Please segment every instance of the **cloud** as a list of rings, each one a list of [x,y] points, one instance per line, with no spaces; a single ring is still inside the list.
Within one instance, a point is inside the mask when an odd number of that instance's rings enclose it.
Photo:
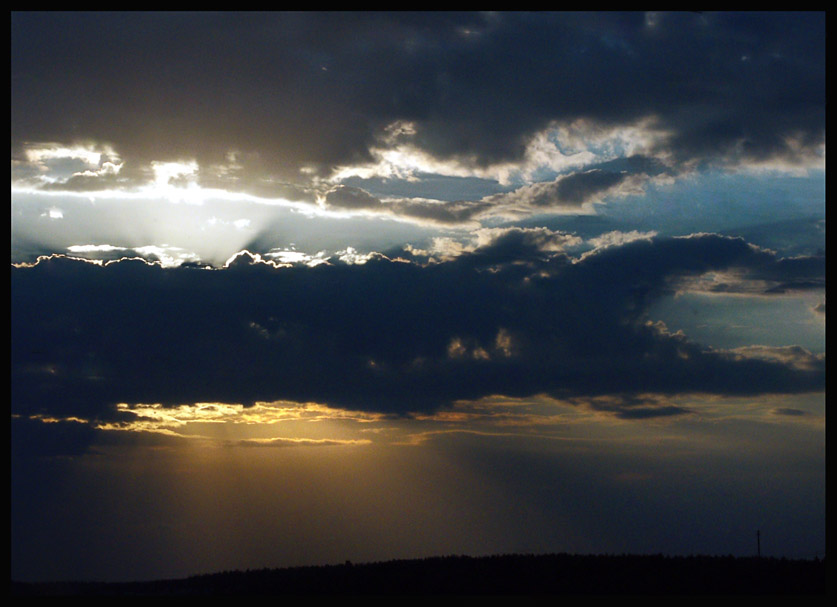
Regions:
[[[327,191],[322,200],[326,209],[338,211],[373,213],[430,225],[445,226],[473,226],[481,215],[490,214],[491,204],[486,201],[444,201],[416,198],[397,198],[384,201],[374,196],[362,188],[343,185],[338,185]]]
[[[381,201],[364,190],[360,188],[341,185],[338,185],[327,193],[324,201],[327,206],[342,209],[354,210],[379,209],[381,206]]]
[[[428,249],[421,249],[408,245],[399,255],[414,262],[423,264],[450,261],[458,257],[463,257],[462,263],[480,266],[494,266],[495,270],[503,266],[516,265],[529,265],[529,261],[565,263],[567,259],[563,253],[583,243],[581,238],[572,234],[541,227],[503,227],[501,228],[481,228],[471,231],[465,239],[456,239],[449,237],[434,237]]]
[[[659,418],[675,417],[692,413],[690,409],[678,405],[670,404],[664,400],[652,394],[630,394],[622,395],[595,396],[591,398],[573,398],[568,401],[576,405],[584,405],[595,411],[611,414],[620,419],[629,420],[645,420]]]
[[[293,187],[329,177],[336,170],[378,162],[383,152],[408,146],[429,159],[477,171],[529,162],[533,143],[582,125],[590,134],[635,129],[645,154],[675,167],[752,164],[793,166],[823,160],[825,108],[825,13],[666,13],[649,20],[641,13],[444,13],[236,13],[14,12],[11,23],[12,159],[21,175],[27,170],[27,150],[44,142],[94,142],[113,150],[126,176],[144,174],[153,162],[194,161],[201,169],[198,180],[219,181],[244,189],[277,182]],[[618,185],[621,173],[587,172],[549,187],[534,199],[539,205],[557,198],[571,204]],[[103,187],[103,176],[81,175],[66,180],[63,187]],[[608,160],[637,150],[592,148],[575,151]]]
[[[631,232],[613,231],[607,232],[593,238],[589,239],[589,243],[597,249],[613,246],[619,246],[637,240],[654,238],[658,233],[654,231],[644,232],[640,232],[636,230],[629,231]]]
[[[523,186],[511,192],[488,196],[484,201],[491,203],[491,211],[487,215],[516,215],[523,216],[536,213],[564,211],[591,212],[590,203],[601,202],[606,195],[615,191],[631,177],[625,173],[603,171],[598,168],[587,171],[577,172],[562,176],[553,181],[536,183]]]
[[[775,415],[784,416],[788,416],[795,417],[809,415],[806,411],[794,408],[781,407],[771,410]]]
[[[371,444],[370,440],[330,439],[306,439],[272,438],[270,439],[246,439],[235,441],[232,445],[245,447],[268,448],[301,447],[299,446],[316,447],[353,446],[363,446]]]
[[[578,211],[595,203],[603,202],[606,197],[613,196],[619,197],[641,192],[645,183],[651,178],[670,173],[672,171],[657,159],[639,155],[633,155],[589,166],[583,169],[562,174],[553,181],[530,184],[508,193],[491,196],[487,199],[501,206],[506,205],[527,209],[531,212],[570,210]]]
[[[165,267],[134,259],[98,264],[54,256],[29,267],[12,267],[12,413],[23,415],[48,414],[94,419],[114,417],[117,403],[158,403],[163,406],[208,402],[251,404],[260,401],[320,402],[338,408],[396,413],[434,410],[457,401],[497,394],[516,396],[547,394],[560,398],[685,392],[735,395],[823,390],[825,359],[798,348],[755,348],[726,351],[705,348],[646,320],[645,310],[682,276],[733,268],[780,271],[788,267],[773,254],[739,240],[712,235],[638,240],[575,259],[556,245],[564,236],[518,229],[487,234],[482,245],[448,260],[428,265],[376,254],[360,265],[333,261],[315,266],[280,267],[243,256],[225,268]],[[619,410],[625,416],[663,413],[639,408]]]
[[[491,204],[484,201],[441,201],[418,199],[405,199],[398,201],[394,201],[390,203],[391,212],[398,216],[424,223],[446,226],[472,226],[477,225],[477,220],[491,209]]]
[[[158,262],[165,266],[178,266],[184,264],[196,264],[200,262],[200,258],[194,253],[179,247],[148,245],[131,249],[112,245],[102,244],[104,245],[72,245],[66,248],[70,254],[79,256],[89,261],[114,261],[130,257],[141,258],[151,262]]]
[[[799,346],[745,346],[728,351],[731,356],[749,360],[758,359],[780,361],[789,367],[795,367],[801,369],[812,369],[819,366],[824,363],[825,355],[812,356],[809,351]]]
[[[16,416],[12,416],[11,425],[11,453],[13,460],[23,461],[41,458],[71,457],[84,454],[99,432],[81,420],[60,420],[54,419],[45,421],[40,419]]]
[[[732,268],[728,271],[715,272],[701,276],[686,276],[677,285],[677,290],[688,291],[704,291],[712,293],[739,293],[755,295],[772,295],[804,291],[816,291],[825,289],[825,255],[821,254],[770,259],[773,253],[763,250],[769,261],[746,268]]]
[[[524,185],[503,193],[486,195],[478,200],[445,201],[414,198],[394,198],[383,200],[356,186],[336,185],[323,196],[323,205],[329,209],[384,214],[421,223],[455,226],[474,226],[483,220],[497,218],[517,218],[546,213],[593,213],[593,203],[602,203],[609,198],[641,193],[648,180],[670,171],[655,160],[640,156],[631,157],[599,164],[593,167],[564,174],[551,181],[544,181]]]

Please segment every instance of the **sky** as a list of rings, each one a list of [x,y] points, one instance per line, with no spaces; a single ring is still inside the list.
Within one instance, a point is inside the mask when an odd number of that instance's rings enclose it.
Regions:
[[[377,561],[454,554],[555,553],[754,555],[760,534],[762,556],[825,557],[825,13],[457,12],[11,12],[11,577],[16,580],[144,580],[239,569]]]

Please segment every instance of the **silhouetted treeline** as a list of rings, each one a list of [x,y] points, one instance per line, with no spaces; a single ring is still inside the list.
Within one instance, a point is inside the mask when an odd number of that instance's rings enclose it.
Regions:
[[[693,556],[683,557],[622,555],[618,556],[556,555],[508,555],[485,557],[454,556],[392,561],[357,565],[352,564],[224,572],[176,580],[124,583],[12,583],[12,596],[127,595],[143,596],[226,595],[407,595],[461,594],[466,595],[538,595],[542,594],[597,595],[631,594],[640,595],[825,595],[825,560],[791,560],[785,559]]]

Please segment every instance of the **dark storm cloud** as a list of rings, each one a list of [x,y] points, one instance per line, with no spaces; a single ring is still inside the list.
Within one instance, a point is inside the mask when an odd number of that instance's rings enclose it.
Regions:
[[[382,145],[385,127],[398,121],[412,123],[414,131],[399,136],[438,158],[454,158],[477,166],[522,159],[529,137],[551,124],[582,120],[606,128],[651,119],[657,132],[667,133],[650,153],[664,155],[673,163],[722,159],[795,161],[824,144],[825,96],[825,13],[670,13],[649,18],[642,13],[297,13],[40,13],[12,13],[12,158],[19,158],[23,145],[34,142],[99,141],[113,145],[129,168],[153,160],[196,158],[202,167],[225,164],[229,152],[237,152],[254,174],[300,179],[300,168],[315,172],[372,160],[370,149]]]
[[[45,423],[39,420],[20,417],[12,417],[11,424],[11,457],[16,460],[22,459],[26,460],[34,458],[71,456],[84,454],[98,432],[86,423],[74,421],[52,421]]]
[[[695,392],[738,394],[816,391],[824,387],[824,359],[798,349],[792,358],[710,350],[646,321],[645,309],[683,275],[733,268],[754,272],[783,266],[776,256],[735,239],[711,235],[638,241],[573,260],[533,233],[501,230],[490,242],[449,262],[424,265],[374,255],[365,265],[325,264],[312,268],[276,268],[245,255],[225,269],[168,268],[133,259],[102,265],[59,257],[45,259],[33,267],[12,267],[12,412],[23,415],[42,414],[112,417],[115,403],[255,402],[281,399],[323,402],[333,406],[392,412],[431,410],[454,402],[494,394],[522,396],[544,393],[559,397]],[[620,405],[614,412],[627,418],[678,413],[682,411]]]

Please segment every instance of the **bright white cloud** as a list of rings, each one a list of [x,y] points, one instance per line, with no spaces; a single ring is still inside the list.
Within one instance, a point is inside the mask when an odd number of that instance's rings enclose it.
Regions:
[[[188,262],[200,262],[200,257],[193,252],[177,247],[165,245],[158,246],[156,245],[149,245],[147,246],[137,247],[133,249],[144,256],[156,257],[160,262],[163,267],[176,267]]]
[[[73,245],[68,247],[68,251],[72,253],[89,253],[108,252],[125,251],[125,248],[106,244],[96,245],[88,244],[86,245]]]
[[[114,165],[120,164],[118,160],[119,157],[110,146],[97,147],[92,145],[71,147],[55,143],[30,146],[26,149],[24,155],[28,161],[45,169],[48,162],[52,160],[74,159],[79,160],[92,167],[98,166],[104,162],[108,162]]]
[[[638,240],[649,240],[653,238],[657,235],[657,231],[645,231],[643,232],[636,230],[626,232],[618,231],[612,231],[590,239],[587,241],[597,249],[623,245]]]
[[[45,212],[41,215],[50,219],[61,219],[64,217],[63,212],[60,208],[52,207]]]
[[[311,267],[327,262],[327,255],[325,251],[320,251],[313,255],[305,253],[301,251],[285,249],[273,249],[264,255],[273,259],[276,263],[292,265],[301,264],[307,265]]]

